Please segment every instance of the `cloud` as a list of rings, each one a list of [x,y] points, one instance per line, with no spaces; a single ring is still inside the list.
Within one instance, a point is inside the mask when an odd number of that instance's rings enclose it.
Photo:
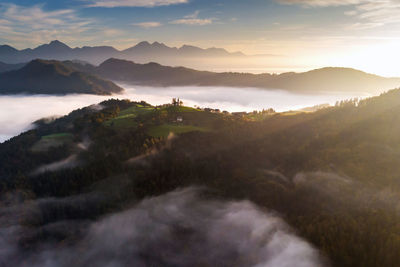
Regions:
[[[377,26],[381,26],[387,24],[400,23],[400,2],[395,0],[387,0],[385,1],[366,1],[361,4],[356,6],[352,13],[348,14],[350,16],[355,16],[363,22],[370,24],[374,24]]]
[[[46,172],[52,172],[66,169],[70,169],[76,167],[78,164],[77,155],[74,154],[62,160],[47,164],[39,167],[31,173],[33,174],[31,175],[37,175],[42,174]]]
[[[200,25],[198,26],[208,25],[213,23],[213,19],[209,18],[203,19],[198,18],[199,13],[200,13],[199,11],[195,11],[194,13],[184,16],[184,18],[171,21],[170,20],[170,24],[174,24],[193,25]]]
[[[124,94],[116,96],[119,98],[125,98],[133,100],[143,100],[154,105],[159,105],[167,103],[178,94],[183,100],[185,105],[218,108],[222,110],[235,111],[246,111],[261,110],[265,108],[272,108],[278,111],[294,110],[316,105],[322,103],[329,103],[334,105],[336,101],[358,97],[364,97],[367,95],[353,93],[313,95],[302,95],[294,94],[282,91],[270,90],[262,90],[251,88],[207,87],[199,87],[195,86],[160,88],[158,87],[143,87],[124,84],[118,84],[125,89]],[[87,95],[78,95],[57,96],[45,95],[34,95],[0,96],[0,139],[0,143],[31,128],[31,123],[44,117],[48,117],[54,115],[65,115],[74,110],[109,99],[109,96]]]
[[[103,7],[107,8],[122,7],[151,7],[166,6],[180,4],[184,4],[190,2],[187,0],[94,0],[87,6],[90,7]]]
[[[75,11],[70,9],[66,9],[51,11],[45,11],[40,4],[30,7],[25,7],[12,4],[2,4],[0,7],[0,17],[2,18],[0,21],[0,40],[13,43],[15,45],[22,45],[26,46],[27,42],[34,44],[40,44],[54,39],[73,40],[90,29],[94,21],[78,17]]]
[[[212,24],[212,20],[210,19],[179,19],[169,22],[172,24],[177,24],[194,25],[200,25],[200,26]]]
[[[194,13],[184,16],[184,18],[189,19],[196,19],[198,16],[200,12],[199,10],[195,11]]]
[[[382,0],[378,1],[374,0],[277,0],[279,3],[300,5],[308,7],[328,7],[347,6],[352,9],[344,12],[345,15],[354,17],[357,21],[346,28],[359,30],[373,28],[395,23],[400,23],[400,2],[397,0]]]
[[[143,22],[139,23],[135,23],[131,25],[138,26],[144,28],[153,28],[162,26],[163,25],[159,22]]]
[[[294,4],[308,6],[318,7],[337,6],[342,6],[359,4],[364,2],[368,2],[368,0],[276,0],[280,3],[285,4]]]
[[[266,266],[270,267],[293,266],[301,267],[316,266],[324,266],[317,250],[293,233],[286,223],[273,213],[265,213],[248,201],[234,202],[206,200],[200,197],[197,189],[189,188],[143,200],[134,207],[111,215],[89,224],[82,221],[86,212],[93,213],[90,209],[96,206],[96,197],[92,195],[60,199],[49,199],[36,201],[29,206],[10,209],[0,219],[0,233],[3,237],[0,241],[0,262],[4,261],[2,266],[97,266],[101,267],[112,266],[222,266]],[[25,236],[35,237],[43,242],[35,245],[40,249],[33,249],[34,253],[28,253],[17,246],[17,241]],[[68,237],[75,236],[77,240],[72,246],[67,244],[55,246],[50,241],[37,238],[47,234]],[[25,227],[19,224],[21,217],[27,214],[34,222],[36,217],[43,224],[39,227]],[[63,214],[55,221],[50,215],[60,209],[70,211]],[[80,214],[79,220],[68,220],[68,214]],[[46,219],[52,219],[51,223],[46,223]],[[25,211],[16,214],[15,210]],[[34,208],[33,212],[25,212]]]
[[[347,208],[352,207],[360,211],[369,209],[373,207],[377,209],[388,210],[395,212],[400,213],[400,202],[399,195],[395,193],[391,187],[383,188],[378,188],[371,184],[366,184],[356,180],[343,173],[338,174],[334,172],[314,171],[316,172],[300,172],[293,176],[292,181],[296,187],[304,189],[309,190],[310,194],[321,196],[321,203],[326,203],[328,208],[333,212],[340,209],[335,208],[338,204]],[[336,169],[334,165],[332,169]]]
[[[24,48],[39,45],[57,39],[70,43],[76,43],[89,42],[99,44],[105,44],[109,40],[113,40],[113,43],[123,44],[129,41],[132,43],[132,39],[126,39],[127,34],[122,30],[104,26],[103,22],[92,18],[84,18],[78,15],[76,10],[70,9],[65,9],[50,11],[44,9],[42,5],[35,5],[30,7],[20,6],[13,4],[0,4],[0,43],[9,43],[18,48]]]

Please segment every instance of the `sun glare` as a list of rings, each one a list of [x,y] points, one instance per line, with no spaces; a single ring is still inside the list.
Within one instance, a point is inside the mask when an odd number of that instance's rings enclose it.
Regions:
[[[400,76],[400,71],[399,67],[400,57],[399,49],[400,45],[400,40],[398,41],[394,41],[377,44],[372,44],[367,47],[357,49],[349,49],[351,52],[344,56],[337,57],[333,59],[333,64],[331,65],[350,67],[362,70],[366,72],[388,77],[396,77]]]

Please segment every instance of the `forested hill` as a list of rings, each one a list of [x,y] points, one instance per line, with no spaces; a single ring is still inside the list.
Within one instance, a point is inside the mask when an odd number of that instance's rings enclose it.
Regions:
[[[67,66],[57,61],[34,60],[19,69],[6,72],[0,73],[0,94],[17,94],[21,93],[36,94],[64,94],[75,93],[88,94],[109,95],[120,92],[124,90],[112,82],[103,79],[95,75],[81,72]]]
[[[110,58],[97,67],[89,64],[81,64],[68,61],[64,63],[70,66],[90,73],[94,73],[110,80],[135,84],[150,86],[188,86],[192,85],[203,86],[253,87],[267,89],[280,89],[293,92],[308,93],[335,92],[359,92],[375,94],[400,86],[400,78],[387,78],[348,68],[324,68],[302,73],[285,73],[277,75],[273,74],[227,73],[219,73],[204,71],[199,71],[183,67],[174,67],[164,66],[156,63],[140,64],[125,60]]]
[[[36,253],[38,247],[70,247],[80,241],[89,221],[94,221],[107,214],[122,210],[148,196],[156,196],[178,188],[195,185],[202,186],[210,191],[202,197],[216,197],[220,199],[248,199],[264,208],[281,214],[300,236],[312,243],[334,266],[346,267],[355,266],[397,266],[400,261],[400,201],[400,90],[394,90],[380,96],[360,101],[345,101],[338,106],[307,113],[276,113],[272,111],[244,114],[221,113],[216,110],[199,110],[175,104],[155,107],[143,102],[111,100],[76,111],[56,120],[43,120],[36,122],[37,127],[0,145],[0,158],[1,196],[1,205],[11,211],[10,205],[16,204],[25,208],[19,213],[9,213],[19,217],[14,222],[24,229],[18,237],[19,260]],[[185,240],[191,240],[191,231],[183,225],[174,230],[171,234]],[[148,260],[160,254],[155,252],[141,256]],[[85,255],[91,248],[83,245],[79,251]]]

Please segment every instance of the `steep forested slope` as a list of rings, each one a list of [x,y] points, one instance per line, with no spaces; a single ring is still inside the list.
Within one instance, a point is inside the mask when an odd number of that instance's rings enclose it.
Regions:
[[[220,199],[248,199],[266,209],[278,212],[301,235],[317,247],[334,266],[397,266],[399,261],[400,237],[399,221],[400,174],[400,90],[394,90],[380,96],[362,101],[345,101],[336,106],[311,113],[285,114],[271,112],[238,116],[171,105],[154,107],[146,103],[112,100],[101,103],[102,110],[92,107],[82,109],[49,123],[45,120],[37,122],[38,127],[0,145],[0,171],[2,196],[10,195],[14,198],[3,198],[1,204],[6,207],[11,202],[25,203],[35,199],[50,198],[61,199],[95,193],[103,198],[88,198],[71,208],[60,203],[52,206],[38,205],[25,225],[35,229],[43,229],[48,225],[67,220],[93,220],[113,211],[122,210],[145,197],[160,195],[175,189],[195,185],[204,187],[208,190],[204,197],[216,197]],[[34,236],[20,236],[19,244],[26,253],[33,251],[44,242],[52,242],[61,246],[73,245],[80,237],[79,231],[61,232],[46,230]],[[183,237],[189,232],[183,227],[178,234]]]

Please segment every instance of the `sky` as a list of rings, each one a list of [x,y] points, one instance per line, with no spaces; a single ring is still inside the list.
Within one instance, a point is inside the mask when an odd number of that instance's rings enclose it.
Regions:
[[[222,47],[232,52],[241,51],[249,55],[267,55],[265,64],[258,64],[261,68],[273,65],[278,69],[309,69],[328,66],[336,66],[351,67],[386,76],[400,76],[400,69],[397,65],[400,60],[400,0],[164,0],[0,0],[0,44],[6,44],[19,48],[33,47],[57,39],[73,47],[88,45],[110,45],[120,49],[128,48],[141,41],[158,41],[170,46],[193,45],[205,48],[212,47]]]

